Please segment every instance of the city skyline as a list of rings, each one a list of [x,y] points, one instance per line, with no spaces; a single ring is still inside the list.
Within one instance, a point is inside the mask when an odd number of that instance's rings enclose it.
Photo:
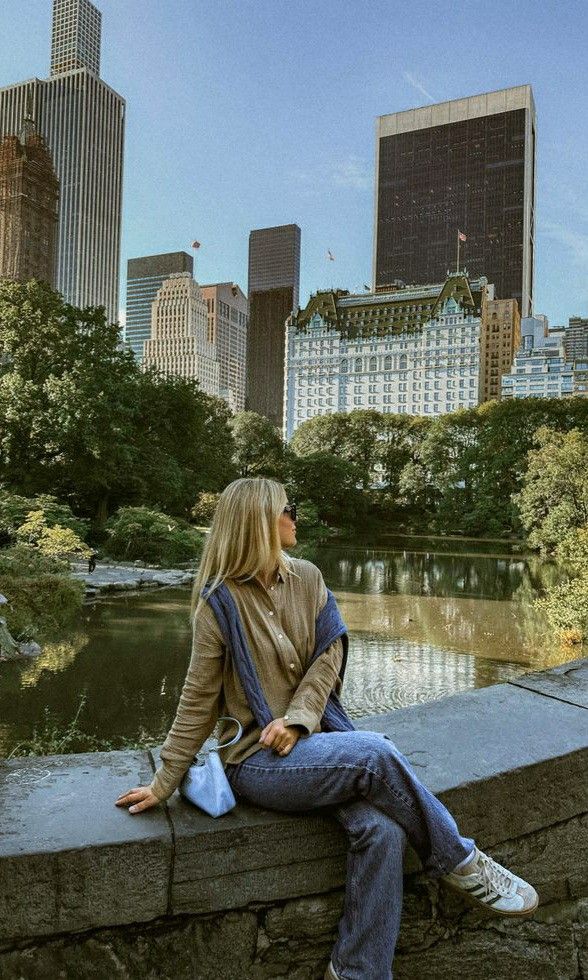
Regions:
[[[260,2],[253,8],[226,1],[209,9],[203,4],[173,0],[173,17],[153,2],[98,0],[103,25],[102,76],[128,99],[128,122],[121,282],[128,257],[188,248],[194,236],[202,243],[194,274],[200,282],[232,280],[245,287],[247,276],[247,240],[250,229],[296,221],[304,232],[300,300],[303,306],[311,292],[333,286],[355,290],[371,282],[374,175],[373,147],[376,116],[525,83],[533,85],[539,120],[535,308],[557,323],[588,310],[588,213],[583,172],[588,136],[576,122],[586,117],[586,94],[573,81],[584,57],[581,40],[586,11],[574,2],[540,14],[542,30],[529,32],[529,25],[538,19],[536,7],[525,1],[514,9],[501,1],[492,12],[502,28],[494,33],[472,12],[438,11],[417,1],[399,23],[386,4],[377,2],[362,12],[359,28],[351,6],[321,2],[322,17],[316,16],[316,5]],[[0,20],[2,28],[0,86],[49,72],[50,0],[5,0]],[[457,51],[452,41],[460,23],[467,25],[469,42]],[[30,14],[36,30],[25,35],[22,25]]]

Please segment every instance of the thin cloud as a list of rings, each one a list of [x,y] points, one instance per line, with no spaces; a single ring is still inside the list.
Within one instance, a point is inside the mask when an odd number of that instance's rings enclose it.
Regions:
[[[437,97],[430,93],[418,80],[414,75],[404,70],[403,76],[406,81],[422,95],[428,100],[434,102],[439,101]]]
[[[575,264],[584,267],[588,266],[588,234],[575,231],[563,224],[556,222],[543,220],[540,224],[538,231],[567,248],[570,253]]]
[[[352,155],[335,167],[332,178],[336,184],[361,190],[371,187],[373,178],[371,170],[362,159],[356,156]]]
[[[306,191],[318,192],[318,187],[335,185],[356,190],[364,190],[372,187],[373,179],[373,172],[366,162],[356,155],[350,155],[337,163],[327,163],[319,164],[314,172],[301,170],[291,171],[290,177],[303,187]]]

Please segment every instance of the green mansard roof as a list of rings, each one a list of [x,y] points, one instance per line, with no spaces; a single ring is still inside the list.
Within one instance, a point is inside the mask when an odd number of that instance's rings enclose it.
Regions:
[[[422,286],[409,286],[387,292],[364,294],[352,294],[344,290],[321,291],[311,296],[304,310],[299,309],[292,319],[297,333],[306,333],[314,315],[318,313],[327,326],[347,337],[366,336],[384,336],[392,333],[413,332],[421,329],[424,323],[436,316],[448,299],[453,298],[460,307],[480,314],[483,290],[487,283],[485,279],[470,281],[466,274],[455,274],[448,277],[445,283]]]

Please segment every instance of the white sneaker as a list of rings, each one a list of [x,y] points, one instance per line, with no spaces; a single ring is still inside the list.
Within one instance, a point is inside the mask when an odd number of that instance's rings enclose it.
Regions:
[[[523,917],[532,915],[538,907],[538,895],[534,888],[521,878],[499,864],[476,847],[475,856],[468,868],[468,873],[451,872],[440,879],[464,896],[468,901],[493,913],[506,916]]]
[[[324,976],[324,980],[340,980],[339,976],[335,971],[332,962],[330,961],[325,972]]]

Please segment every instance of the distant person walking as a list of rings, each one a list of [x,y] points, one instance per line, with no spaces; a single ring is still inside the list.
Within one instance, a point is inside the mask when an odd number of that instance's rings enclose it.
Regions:
[[[237,797],[274,810],[301,811],[325,807],[344,828],[349,840],[345,904],[336,942],[324,977],[330,980],[390,980],[401,915],[403,888],[403,857],[407,838],[418,854],[425,870],[463,894],[470,902],[506,917],[532,915],[539,902],[534,888],[478,850],[473,840],[462,836],[446,807],[418,780],[409,763],[388,737],[376,732],[354,730],[339,701],[347,653],[347,631],[319,569],[311,562],[289,556],[285,550],[296,545],[296,510],[281,484],[261,477],[235,480],[220,495],[194,586],[192,655],[175,720],[161,751],[162,763],[150,786],[134,788],[115,801],[136,815],[172,795],[220,716],[235,716],[244,727],[241,739],[225,751],[225,772]],[[216,615],[228,597],[235,606],[259,685],[252,711],[236,668],[244,646],[241,638],[236,651]],[[271,719],[260,725],[259,714]]]
[[[90,556],[88,562],[88,572],[89,574],[93,573],[96,567],[97,563],[97,553],[93,552]]]

